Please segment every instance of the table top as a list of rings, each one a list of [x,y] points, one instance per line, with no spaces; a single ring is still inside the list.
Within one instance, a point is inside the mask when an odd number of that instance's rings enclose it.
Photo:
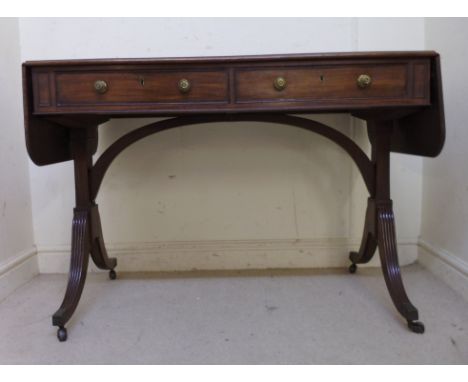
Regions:
[[[422,51],[382,51],[338,52],[278,54],[254,55],[220,56],[175,57],[141,58],[110,58],[88,59],[48,60],[35,60],[27,61],[22,65],[27,66],[48,66],[52,65],[69,66],[77,65],[138,64],[177,63],[242,63],[272,61],[282,61],[286,60],[299,61],[303,60],[314,61],[326,59],[338,60],[374,58],[377,59],[388,58],[392,59],[405,58],[415,58],[434,57],[438,56],[438,52],[427,50],[429,51],[420,50]]]
[[[28,61],[23,64],[23,74],[26,135],[29,153],[36,163],[47,164],[59,160],[46,159],[40,145],[59,146],[65,143],[63,128],[95,126],[115,117],[176,116],[197,114],[298,113],[348,113],[368,121],[374,119],[393,119],[397,125],[392,141],[392,151],[418,155],[435,156],[441,151],[445,136],[439,54],[432,51],[399,51],[395,52],[363,52],[172,58],[132,58]]]

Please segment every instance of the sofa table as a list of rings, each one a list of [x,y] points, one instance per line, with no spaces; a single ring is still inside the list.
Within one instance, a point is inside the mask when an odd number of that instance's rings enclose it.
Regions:
[[[71,262],[67,287],[62,304],[53,317],[53,325],[58,326],[58,340],[67,340],[66,324],[76,309],[85,283],[89,256],[100,269],[108,270],[111,280],[116,278],[116,259],[108,257],[104,244],[98,207],[95,201],[105,174],[114,159],[130,145],[149,135],[181,126],[229,121],[233,123],[254,121],[292,126],[314,132],[329,139],[346,151],[359,169],[369,194],[361,245],[358,251],[350,253],[350,273],[356,273],[357,264],[369,262],[378,247],[385,282],[394,304],[413,332],[424,333],[424,325],[418,321],[418,311],[409,300],[402,281],[398,259],[389,177],[391,151],[434,158],[441,152],[445,138],[445,129],[439,55],[431,51],[375,52],[184,58],[69,60],[57,61],[32,61],[23,64],[23,88],[26,143],[29,155],[34,163],[41,166],[73,160],[76,198],[72,226]],[[369,158],[351,138],[326,125],[297,115],[303,113],[348,113],[367,122],[367,130],[372,149]],[[109,146],[99,158],[93,160],[98,141],[98,125],[112,118],[127,117],[162,117],[169,117],[136,129],[126,134]]]

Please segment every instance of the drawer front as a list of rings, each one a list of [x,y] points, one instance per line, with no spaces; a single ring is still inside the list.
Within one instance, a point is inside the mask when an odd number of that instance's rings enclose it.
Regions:
[[[56,114],[116,114],[129,113],[147,115],[170,115],[194,113],[273,111],[292,112],[344,111],[361,109],[365,107],[404,107],[430,105],[430,59],[415,59],[414,60],[378,61],[368,60],[364,61],[312,62],[232,63],[228,65],[185,65],[169,66],[126,65],[53,66],[33,68],[31,72],[34,113],[39,115]],[[368,82],[359,87],[359,77],[367,78]]]
[[[55,72],[56,106],[122,105],[161,103],[214,102],[226,102],[228,94],[228,80],[227,73],[223,70],[215,70],[211,71],[134,71],[130,72],[108,71],[84,72]]]
[[[381,98],[404,98],[409,96],[408,76],[409,68],[407,64],[391,64],[387,65],[358,65],[313,67],[277,68],[244,69],[236,71],[236,102],[268,102],[308,100],[335,100]],[[358,80],[359,76],[368,76],[370,83],[362,83],[359,87]],[[423,64],[418,70],[427,70]]]

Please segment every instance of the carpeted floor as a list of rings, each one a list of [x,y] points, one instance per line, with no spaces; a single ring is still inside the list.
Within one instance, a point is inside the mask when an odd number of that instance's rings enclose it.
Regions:
[[[56,329],[51,326],[51,315],[60,304],[66,284],[66,275],[40,275],[5,299],[0,304],[0,363],[63,364],[373,364],[427,364],[468,363],[468,303],[442,282],[419,265],[403,268],[403,276],[410,298],[419,309],[421,318],[426,326],[426,333],[421,335],[410,332],[392,305],[380,271],[376,269],[359,269],[355,275],[348,274],[346,270],[239,272],[168,274],[119,274],[117,280],[111,282],[105,274],[90,274],[80,304],[68,327],[68,341],[60,344],[56,338]]]

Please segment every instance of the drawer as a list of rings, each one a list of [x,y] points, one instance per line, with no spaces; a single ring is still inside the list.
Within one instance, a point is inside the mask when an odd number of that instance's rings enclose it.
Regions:
[[[302,62],[298,60],[253,60],[225,62],[218,58],[214,61],[198,59],[194,62],[175,62],[119,61],[50,62],[32,67],[29,72],[33,95],[33,112],[38,115],[57,114],[90,114],[94,113],[114,115],[125,113],[166,116],[195,113],[278,111],[286,112],[347,111],[370,107],[374,108],[428,106],[431,102],[431,60],[425,57],[388,59],[344,59],[340,56],[337,60],[314,59]],[[366,75],[370,82],[359,87],[358,78]],[[279,78],[284,80],[284,86],[280,86]]]
[[[334,100],[381,98],[407,98],[410,94],[408,80],[409,66],[405,63],[400,64],[328,66],[306,67],[298,67],[290,68],[286,67],[272,68],[239,69],[236,73],[235,81],[236,87],[236,102],[250,102],[257,101],[266,102],[311,100],[316,99],[321,101]],[[425,76],[428,72],[426,64],[413,67],[415,71],[420,71],[414,76]],[[370,79],[370,83],[365,83],[358,84],[358,78],[363,75]],[[411,96],[419,97],[425,97],[424,89],[419,89],[419,94],[411,94]]]
[[[159,71],[106,71],[84,72],[77,71],[71,72],[55,72],[56,106],[123,105],[161,103],[212,102],[226,102],[228,94],[228,79],[226,71],[222,70],[202,71]]]

